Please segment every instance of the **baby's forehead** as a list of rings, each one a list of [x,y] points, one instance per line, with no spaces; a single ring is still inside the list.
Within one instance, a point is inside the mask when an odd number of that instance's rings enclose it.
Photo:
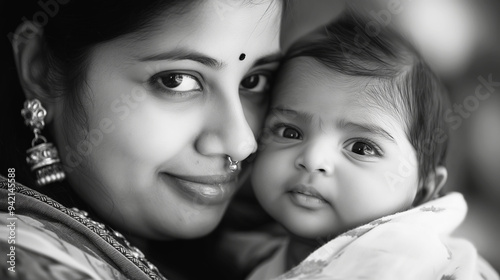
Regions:
[[[275,85],[275,90],[273,94],[273,103],[300,102],[315,102],[308,96],[316,96],[310,93],[318,90],[324,92],[322,99],[325,103],[338,101],[338,95],[342,94],[346,95],[347,101],[359,107],[367,109],[365,115],[387,115],[395,119],[407,132],[409,125],[409,105],[408,97],[405,97],[400,86],[394,79],[374,77],[369,77],[358,75],[348,75],[329,68],[311,57],[297,57],[285,62],[282,68],[278,79]],[[308,98],[300,98],[299,102],[296,95],[306,96]]]
[[[369,77],[346,75],[329,68],[313,58],[309,57],[296,57],[284,62],[280,70],[273,95],[279,95],[291,91],[296,91],[327,90],[331,88],[333,93],[333,89],[348,92],[356,95],[361,94],[366,86],[376,86],[379,82]]]

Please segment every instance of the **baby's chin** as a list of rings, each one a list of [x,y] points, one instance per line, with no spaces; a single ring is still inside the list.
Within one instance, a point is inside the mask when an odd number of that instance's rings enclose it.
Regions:
[[[296,220],[297,221],[284,221],[281,225],[293,236],[298,238],[321,241],[327,241],[348,230],[347,228],[340,228],[329,226],[325,226],[325,224],[318,223],[314,224]]]

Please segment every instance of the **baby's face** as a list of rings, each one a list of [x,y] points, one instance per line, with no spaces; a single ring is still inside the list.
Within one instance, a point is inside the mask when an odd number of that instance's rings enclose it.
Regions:
[[[296,58],[286,64],[276,88],[275,95],[265,127],[266,134],[262,138],[252,180],[257,197],[265,209],[277,220],[294,234],[307,238],[322,237],[333,234],[338,234],[358,225],[410,207],[416,194],[418,183],[418,170],[416,162],[416,153],[406,136],[403,124],[392,116],[392,110],[375,107],[366,93],[367,89],[376,85],[374,79],[344,76],[327,69],[319,63],[309,58]]]

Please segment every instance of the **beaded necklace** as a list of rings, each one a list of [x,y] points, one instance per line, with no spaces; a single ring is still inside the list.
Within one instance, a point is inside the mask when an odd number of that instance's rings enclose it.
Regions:
[[[167,280],[159,271],[156,266],[151,263],[146,259],[144,254],[136,247],[130,244],[122,234],[112,229],[108,226],[102,223],[97,222],[88,217],[88,213],[82,210],[75,208],[68,208],[45,195],[39,193],[33,190],[16,184],[13,190],[17,193],[32,197],[62,212],[86,227],[99,236],[133,263],[153,280]],[[5,182],[0,182],[0,188],[7,189],[8,184]]]

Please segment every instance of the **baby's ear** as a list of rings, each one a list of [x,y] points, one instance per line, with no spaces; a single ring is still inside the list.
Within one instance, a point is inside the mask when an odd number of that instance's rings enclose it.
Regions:
[[[446,182],[448,176],[447,169],[443,166],[438,166],[433,173],[429,174],[425,182],[420,187],[415,199],[414,203],[415,206],[433,199],[437,197],[440,191]]]

